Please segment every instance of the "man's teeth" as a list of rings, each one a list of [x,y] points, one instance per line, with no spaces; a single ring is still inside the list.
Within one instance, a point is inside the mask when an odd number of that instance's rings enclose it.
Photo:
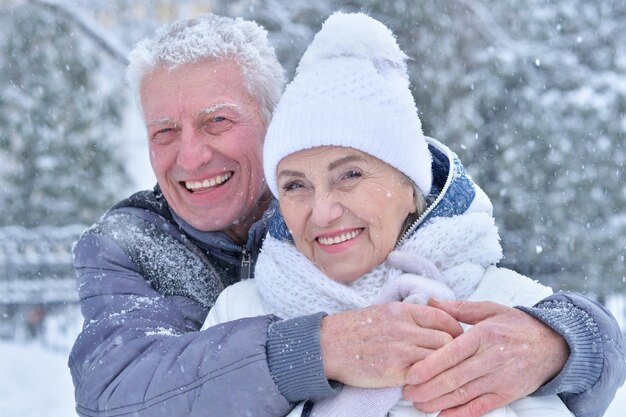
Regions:
[[[319,237],[318,242],[323,245],[331,245],[340,243],[354,238],[361,233],[362,229],[356,230],[333,237]]]
[[[185,187],[190,190],[194,190],[202,188],[209,188],[221,184],[225,182],[232,176],[232,172],[228,172],[228,173],[215,177],[201,181],[185,181]]]

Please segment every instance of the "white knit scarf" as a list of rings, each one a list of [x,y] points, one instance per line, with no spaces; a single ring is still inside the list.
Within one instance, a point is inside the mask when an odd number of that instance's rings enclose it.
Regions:
[[[341,284],[330,279],[290,243],[281,241],[268,236],[265,241],[255,269],[255,283],[268,311],[285,319],[323,311],[329,314],[368,306],[377,302],[382,291],[404,272],[390,266],[388,262],[384,262],[360,278],[349,284]],[[485,213],[479,212],[448,218],[438,218],[424,225],[397,248],[397,252],[414,254],[431,262],[439,269],[441,281],[450,288],[458,299],[466,299],[475,289],[484,275],[486,267],[497,263],[503,257],[498,233],[492,217]]]

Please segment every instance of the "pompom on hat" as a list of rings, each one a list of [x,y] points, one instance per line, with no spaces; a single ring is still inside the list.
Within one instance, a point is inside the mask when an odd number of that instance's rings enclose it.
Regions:
[[[275,111],[267,132],[264,147],[264,169],[267,183],[274,195],[278,196],[276,172],[279,163],[284,157],[301,150],[322,146],[337,146],[350,147],[369,154],[391,165],[409,177],[425,196],[430,193],[432,180],[431,167],[431,156],[421,128],[421,124],[409,86],[406,63],[407,56],[400,49],[393,34],[385,25],[362,13],[348,14],[337,12],[328,18],[301,59],[294,79],[287,87]]]

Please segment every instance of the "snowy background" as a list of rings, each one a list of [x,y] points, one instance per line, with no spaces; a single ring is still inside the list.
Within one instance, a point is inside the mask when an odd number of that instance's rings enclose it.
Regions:
[[[604,303],[626,330],[626,185],[624,168],[626,153],[626,2],[622,0],[438,0],[290,0],[0,0],[0,229],[0,417],[73,416],[72,385],[66,364],[68,352],[81,325],[71,265],[71,243],[112,204],[134,191],[153,187],[141,117],[124,84],[125,59],[132,46],[163,23],[209,11],[256,20],[265,26],[290,79],[303,51],[328,15],[335,10],[364,10],[390,27],[408,56],[413,91],[425,132],[447,144],[459,154],[469,172],[492,198],[505,252],[504,264],[558,289],[580,291]],[[624,387],[606,416],[622,416],[626,401]]]

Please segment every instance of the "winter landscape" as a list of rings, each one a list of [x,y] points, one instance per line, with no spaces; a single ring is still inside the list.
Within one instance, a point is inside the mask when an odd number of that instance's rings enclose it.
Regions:
[[[460,156],[469,172],[492,199],[505,256],[503,264],[555,288],[580,292],[605,304],[626,332],[626,20],[626,2],[613,0],[555,0],[551,1],[485,0],[405,1],[371,0],[0,0],[0,231],[0,417],[63,417],[75,415],[72,383],[66,359],[82,324],[71,264],[71,247],[82,231],[122,197],[154,185],[142,119],[124,80],[127,56],[134,44],[164,23],[210,11],[254,20],[264,25],[290,80],[302,53],[327,16],[334,10],[365,11],[391,27],[408,56],[413,92],[425,133],[445,142]],[[605,417],[622,417],[626,408],[626,387],[621,388]]]

